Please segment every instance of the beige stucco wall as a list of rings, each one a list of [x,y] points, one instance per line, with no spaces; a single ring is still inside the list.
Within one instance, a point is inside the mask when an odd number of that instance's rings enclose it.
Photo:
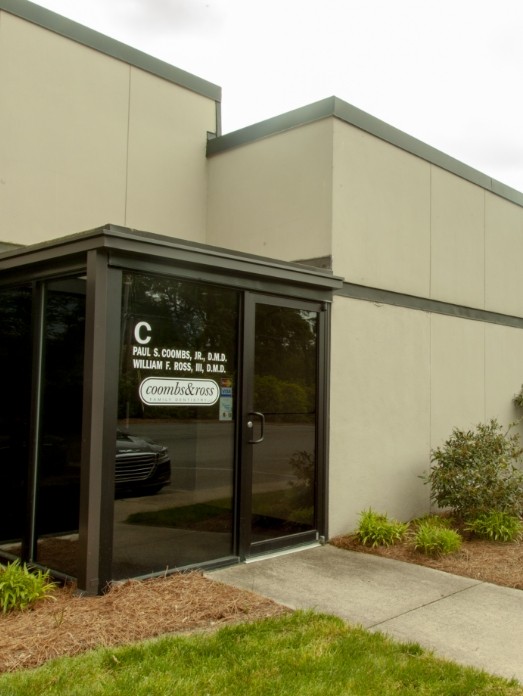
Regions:
[[[197,241],[204,242],[206,233],[206,214],[207,178],[205,153],[208,133],[215,130],[216,107],[214,102],[133,67],[131,75],[127,189],[126,225],[132,227]]]
[[[480,322],[445,316],[433,315],[431,323],[431,446],[438,446],[449,436],[453,427],[468,427],[486,419],[485,398],[485,325]],[[511,399],[511,394],[507,394],[507,400]]]
[[[429,492],[417,477],[426,467],[430,443],[430,316],[424,313],[340,297],[336,297],[333,306],[332,331],[329,478],[329,532],[331,536],[349,531],[355,527],[359,513],[367,507],[405,519],[428,510]]]
[[[523,276],[521,260],[523,259],[523,208],[486,191],[485,196],[485,309],[517,316],[523,316]]]
[[[506,426],[521,416],[511,400],[522,382],[523,330],[492,323],[336,297],[333,308],[330,443],[330,535],[335,535],[355,528],[360,511],[370,507],[405,520],[430,511],[429,492],[418,477],[430,466],[430,450],[444,443],[454,427],[471,428],[494,417]],[[333,181],[333,270],[347,281],[462,306],[523,317],[523,278],[520,261],[523,255],[523,208],[480,187],[339,120],[334,124]]]
[[[335,120],[333,131],[333,207],[332,243],[334,272],[351,282],[475,308],[517,316],[523,314],[523,276],[518,265],[523,249],[523,208],[464,179],[340,120]]]
[[[340,120],[334,120],[333,189],[333,271],[350,282],[416,295],[428,296],[430,289],[430,164]]]
[[[484,189],[477,186],[437,167],[431,166],[431,298],[462,305],[483,309],[485,304],[484,292],[485,288]]]
[[[0,79],[3,107],[0,111],[0,228],[2,241],[27,244],[99,226],[107,222],[200,241],[205,239],[206,172],[205,155],[207,131],[215,131],[216,109],[213,101],[7,13],[0,12]]]
[[[327,256],[331,254],[332,164],[332,118],[320,121],[249,143],[214,155],[208,159],[209,183],[208,216],[208,243],[245,252],[277,258],[288,261]]]
[[[420,311],[336,297],[333,307],[329,485],[329,534],[333,536],[355,529],[360,511],[369,507],[404,520],[430,512],[429,490],[419,478],[430,466],[430,450],[444,443],[455,427],[467,429],[494,417],[507,426],[520,415],[511,400],[523,380],[520,357],[523,353],[523,330]]]
[[[523,410],[515,406],[512,400],[513,396],[518,392],[523,382],[523,330],[500,325],[489,324],[485,325],[485,413],[488,418],[495,417],[507,425],[523,417]],[[523,423],[518,426],[519,433],[523,435]]]

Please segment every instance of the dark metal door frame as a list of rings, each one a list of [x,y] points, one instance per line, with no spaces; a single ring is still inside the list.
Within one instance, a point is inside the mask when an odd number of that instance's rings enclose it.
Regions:
[[[238,542],[238,555],[242,561],[254,555],[311,541],[325,537],[327,532],[326,513],[326,482],[327,440],[325,433],[327,418],[327,390],[328,322],[329,316],[327,303],[246,291],[244,297],[242,352],[241,406],[238,418],[239,430],[239,478],[238,495],[239,499]],[[252,544],[251,531],[253,469],[253,449],[263,440],[264,415],[253,411],[254,382],[255,372],[255,340],[256,306],[259,304],[313,311],[318,312],[316,413],[316,490],[315,505],[316,517],[315,530],[297,535],[280,537]]]

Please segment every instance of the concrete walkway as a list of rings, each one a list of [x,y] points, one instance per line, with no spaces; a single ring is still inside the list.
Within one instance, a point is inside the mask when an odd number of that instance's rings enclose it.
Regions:
[[[370,555],[346,551],[327,545],[261,559],[208,573],[210,578],[263,595],[292,608],[314,610],[339,616],[351,624],[359,624],[369,630],[383,632],[402,642],[417,642],[438,656],[509,678],[515,677],[523,683],[523,591],[497,586],[423,567]]]

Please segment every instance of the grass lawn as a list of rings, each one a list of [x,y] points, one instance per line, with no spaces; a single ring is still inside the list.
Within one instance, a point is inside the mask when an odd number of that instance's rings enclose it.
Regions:
[[[487,694],[502,696],[523,694],[523,686],[434,658],[417,644],[399,644],[384,636],[349,627],[338,618],[306,612],[296,612],[284,617],[222,628],[216,633],[164,638],[114,649],[100,649],[76,658],[62,658],[32,671],[22,671],[0,676],[0,696],[37,695],[142,696],[270,695],[302,695],[341,696],[345,694],[417,696],[427,695],[476,696]]]

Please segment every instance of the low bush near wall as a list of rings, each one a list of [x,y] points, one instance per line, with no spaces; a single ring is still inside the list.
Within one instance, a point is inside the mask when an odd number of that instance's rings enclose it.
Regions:
[[[519,517],[523,511],[523,473],[516,465],[520,463],[523,451],[518,434],[511,435],[507,432],[503,432],[501,425],[494,419],[488,423],[477,425],[475,430],[467,431],[456,429],[442,447],[433,450],[431,458],[433,465],[429,474],[424,478],[431,488],[431,499],[441,508],[452,508],[454,514],[463,519],[475,519],[480,515],[494,511],[502,512]]]
[[[519,408],[523,407],[523,385],[522,385],[519,392],[514,396],[513,401]]]
[[[521,539],[523,531],[523,525],[521,521],[518,517],[502,512],[493,512],[484,514],[466,524],[465,528],[480,537],[488,539],[492,541],[509,542],[513,542]]]
[[[360,513],[360,520],[357,531],[357,536],[362,544],[374,547],[382,545],[389,546],[402,540],[408,528],[408,524],[388,519],[387,515],[377,513],[370,509]]]
[[[445,520],[436,517],[432,517],[418,521],[416,531],[413,538],[414,548],[419,551],[427,555],[435,557],[454,553],[460,549],[462,542],[462,538],[459,533],[449,527]]]
[[[31,571],[26,564],[21,565],[18,560],[5,566],[0,565],[0,608],[4,614],[13,610],[24,610],[39,600],[49,597],[49,593],[57,586],[50,579],[49,573],[38,570]]]

